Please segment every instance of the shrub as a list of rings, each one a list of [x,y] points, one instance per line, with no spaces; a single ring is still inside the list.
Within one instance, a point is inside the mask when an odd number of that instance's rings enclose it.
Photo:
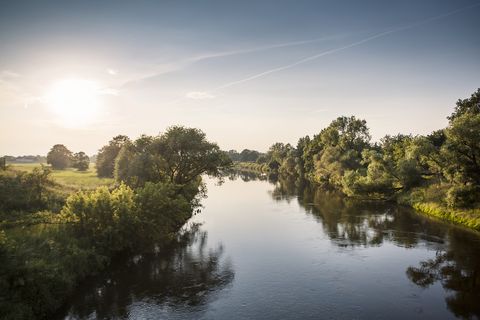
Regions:
[[[455,185],[448,190],[446,200],[448,206],[454,208],[469,208],[473,207],[478,200],[480,195],[480,189],[478,186],[470,185]]]
[[[36,168],[31,172],[21,172],[12,170],[0,171],[0,211],[17,210],[33,211],[46,209],[48,205],[57,200],[57,197],[52,190],[54,183],[50,176],[50,170],[43,167],[41,168]]]

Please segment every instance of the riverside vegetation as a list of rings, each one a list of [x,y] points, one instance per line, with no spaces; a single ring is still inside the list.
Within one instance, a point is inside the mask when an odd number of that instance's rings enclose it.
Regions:
[[[306,180],[323,187],[337,190],[352,198],[394,200],[402,204],[407,204],[426,214],[461,224],[476,230],[480,230],[480,88],[470,98],[458,100],[453,113],[448,117],[449,123],[446,128],[435,131],[428,135],[388,135],[381,139],[379,143],[372,143],[366,121],[351,117],[340,117],[333,121],[329,126],[313,137],[306,136],[299,139],[295,147],[289,144],[279,143],[273,144],[266,154],[257,154],[256,158],[245,160],[245,156],[252,155],[252,151],[238,153],[233,150],[229,152],[231,158],[239,169],[293,177]]]
[[[53,146],[46,158],[51,167],[15,166],[0,170],[0,295],[0,319],[35,319],[50,318],[84,278],[100,273],[117,257],[159,250],[174,239],[176,233],[197,209],[205,190],[201,178],[202,174],[218,176],[235,161],[243,161],[236,166],[253,171],[308,181],[325,188],[340,191],[351,198],[393,200],[412,206],[425,213],[450,220],[480,231],[480,88],[470,98],[458,101],[447,127],[425,136],[400,135],[384,137],[379,143],[372,143],[366,121],[352,117],[339,117],[317,135],[300,138],[295,148],[289,144],[275,143],[265,155],[251,150],[222,152],[217,145],[206,140],[205,134],[201,130],[175,126],[158,136],[142,136],[134,141],[123,135],[116,136],[98,151],[95,172],[90,168],[88,158],[83,152],[73,153],[61,144]]]
[[[205,174],[218,176],[222,169],[229,167],[231,162],[225,153],[214,143],[207,141],[204,133],[200,130],[176,126],[170,128],[163,134],[153,137],[145,135],[134,141],[122,136],[120,147],[113,152],[116,156],[106,159],[101,151],[110,150],[120,140],[116,137],[100,151],[98,173],[102,178],[95,181],[102,186],[92,189],[93,184],[73,184],[71,179],[68,187],[61,183],[61,171],[54,170],[53,178],[51,169],[46,167],[35,168],[15,167],[0,171],[0,260],[0,319],[39,319],[51,317],[62,305],[82,279],[100,272],[118,256],[157,250],[173,239],[174,235],[199,207],[199,201],[205,192],[200,175]],[[47,159],[54,169],[64,169],[73,165],[77,168],[78,176],[89,169],[84,163],[87,159],[84,153],[72,154],[64,145],[54,145]],[[62,178],[75,175],[70,168]],[[110,169],[107,173],[103,170],[106,165]]]

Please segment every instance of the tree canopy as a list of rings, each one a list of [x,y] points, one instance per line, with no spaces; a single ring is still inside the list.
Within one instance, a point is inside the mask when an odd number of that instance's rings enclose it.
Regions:
[[[123,135],[117,135],[110,140],[107,145],[103,146],[99,151],[97,155],[96,160],[97,175],[100,177],[114,177],[115,160],[124,144],[130,142],[130,140],[127,136]]]
[[[55,144],[50,150],[47,155],[47,163],[51,165],[53,169],[64,169],[70,166],[72,158],[72,152],[66,147],[62,144]]]
[[[219,175],[221,170],[230,165],[231,161],[226,153],[219,148],[217,144],[207,141],[204,133],[198,129],[179,126],[169,127],[166,132],[156,137],[142,136],[133,142],[126,143],[120,152],[116,161],[115,174],[116,179],[132,185],[141,185],[148,181],[153,182],[166,181],[178,185],[186,185],[195,180],[203,173],[215,176]]]

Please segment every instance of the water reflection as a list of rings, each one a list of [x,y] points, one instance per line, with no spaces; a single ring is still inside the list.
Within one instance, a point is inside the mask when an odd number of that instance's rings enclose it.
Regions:
[[[449,243],[445,250],[441,250],[437,251],[435,258],[421,261],[417,267],[410,266],[405,273],[412,282],[421,287],[426,288],[438,282],[451,293],[446,299],[447,306],[457,317],[470,318],[476,317],[480,319],[480,258],[477,253],[472,255],[472,248],[464,245],[472,240],[477,243],[472,235],[455,232],[450,232],[448,239]]]
[[[234,181],[235,180],[240,179],[244,182],[255,181],[267,181],[273,184],[275,184],[278,180],[278,175],[273,173],[260,173],[253,171],[243,170],[234,168],[226,172],[224,172],[224,177],[227,177],[230,181]]]
[[[335,193],[316,188],[304,181],[280,178],[271,194],[277,201],[292,201],[296,198],[300,205],[320,223],[332,242],[340,247],[371,246],[378,246],[387,241],[406,248],[413,248],[421,245],[436,252],[436,258],[419,262],[418,266],[411,266],[406,271],[407,277],[415,284],[426,289],[438,281],[449,294],[445,299],[448,308],[455,316],[465,318],[480,318],[480,240],[478,234],[457,227],[427,219],[415,213],[411,209],[384,202],[371,202],[357,201],[343,197]]]
[[[207,242],[207,232],[201,230],[199,225],[191,225],[187,231],[181,233],[174,243],[156,253],[132,257],[127,262],[123,261],[118,263],[105,274],[85,284],[69,303],[69,308],[66,319],[79,319],[92,318],[96,319],[127,318],[136,318],[134,309],[136,304],[144,304],[140,309],[145,310],[145,304],[151,304],[155,309],[157,315],[168,310],[180,313],[182,309],[201,313],[204,306],[215,297],[217,292],[231,283],[234,277],[234,273],[231,263],[224,256],[224,249],[221,244],[215,249],[208,249]]]
[[[379,246],[385,241],[389,241],[404,247],[415,247],[421,242],[434,248],[443,243],[446,230],[443,225],[426,220],[413,213],[410,209],[399,206],[392,203],[376,201],[360,201],[347,198],[333,191],[327,191],[320,188],[316,188],[307,182],[291,179],[280,178],[272,193],[273,198],[279,201],[290,201],[294,199],[323,226],[325,232],[334,243],[341,247],[364,246]]]

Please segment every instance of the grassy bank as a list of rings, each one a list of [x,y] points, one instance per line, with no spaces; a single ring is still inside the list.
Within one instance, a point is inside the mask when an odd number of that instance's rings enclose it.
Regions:
[[[480,231],[480,209],[451,209],[447,207],[437,203],[429,202],[423,203],[413,203],[412,207],[418,211],[426,215],[448,221],[457,224],[462,225],[475,230]]]
[[[451,208],[446,204],[447,192],[450,185],[444,185],[432,184],[429,186],[416,188],[408,192],[399,194],[394,199],[400,204],[410,206],[422,214],[439,219],[467,227],[480,232],[480,208],[469,209],[455,208]],[[236,162],[234,168],[239,170],[252,172],[260,174],[269,172],[267,165],[248,162]],[[376,199],[368,198],[365,200],[374,200]]]
[[[441,185],[437,183],[415,188],[406,193],[399,195],[396,199],[398,203],[408,205],[412,207],[420,213],[432,217],[467,227],[480,232],[480,208],[476,207],[470,208],[453,208],[449,206],[447,202],[448,196],[448,191],[451,185],[445,183]]]
[[[94,189],[100,186],[108,186],[113,185],[114,179],[110,178],[101,178],[97,177],[96,172],[95,165],[91,163],[89,169],[85,171],[79,171],[72,168],[68,168],[64,170],[52,170],[51,175],[54,181],[64,186],[68,189]],[[11,169],[19,171],[31,172],[34,168],[38,168],[42,165],[38,163],[29,163],[27,164],[7,164]]]
[[[267,173],[268,171],[268,166],[265,164],[260,164],[253,162],[235,162],[234,164],[234,168],[240,170],[245,171],[249,171],[257,173]]]

